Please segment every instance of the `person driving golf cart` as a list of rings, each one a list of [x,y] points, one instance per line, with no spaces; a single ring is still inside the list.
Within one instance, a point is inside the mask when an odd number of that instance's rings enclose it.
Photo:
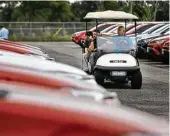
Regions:
[[[125,34],[125,30],[124,26],[119,26],[117,30],[119,31],[117,31],[118,35],[119,36],[124,36]]]
[[[87,37],[86,42],[85,42],[88,48],[85,48],[85,53],[83,55],[83,60],[85,61],[83,61],[85,65],[84,64],[83,70],[86,72],[88,72],[88,63],[89,59],[91,63],[91,68],[93,69],[96,63],[97,58],[102,54],[96,51],[96,39],[97,41],[96,37],[98,36],[102,36],[102,35],[99,30],[95,30],[95,36],[92,32],[88,31],[86,34]],[[118,33],[117,31],[118,36],[124,36],[125,32],[125,30],[124,26],[119,26],[118,29]]]

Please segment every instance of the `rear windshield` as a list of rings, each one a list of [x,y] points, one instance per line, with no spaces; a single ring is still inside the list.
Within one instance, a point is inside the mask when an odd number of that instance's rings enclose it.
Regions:
[[[164,24],[160,25],[154,28],[150,31],[148,32],[151,33],[160,28],[163,26],[163,25]]]
[[[138,32],[139,34],[150,28],[150,27],[154,25],[155,24],[149,24],[151,25],[147,25],[142,27],[137,30],[137,34]]]
[[[114,24],[107,24],[102,26],[96,29],[100,30],[98,31],[101,31]]]

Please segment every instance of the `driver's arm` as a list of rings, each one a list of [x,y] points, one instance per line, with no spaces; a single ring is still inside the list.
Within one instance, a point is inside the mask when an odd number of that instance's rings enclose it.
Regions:
[[[88,50],[90,51],[94,51],[95,50],[94,45],[94,41],[92,41],[89,46]]]

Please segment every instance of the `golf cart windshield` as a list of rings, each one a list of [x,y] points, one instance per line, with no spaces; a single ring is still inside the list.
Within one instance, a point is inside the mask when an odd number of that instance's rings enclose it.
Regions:
[[[98,36],[97,39],[97,49],[100,51],[108,53],[128,53],[132,50],[136,50],[136,39],[135,37],[123,36]]]

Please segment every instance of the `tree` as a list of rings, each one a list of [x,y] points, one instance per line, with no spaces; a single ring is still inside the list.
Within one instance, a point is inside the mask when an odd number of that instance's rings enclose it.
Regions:
[[[158,1],[158,6],[157,10],[158,8],[156,15],[156,21],[169,21],[169,6],[170,2],[168,1]]]
[[[73,16],[71,9],[70,3],[66,1],[59,1],[61,2],[54,1],[50,1],[50,5],[49,8],[51,9],[52,13],[49,17],[49,21],[71,21],[71,19]]]
[[[122,11],[129,12],[138,16],[139,20],[146,21],[151,21],[153,20],[158,21],[169,20],[169,1],[132,1],[128,0],[124,1],[109,1],[101,0],[99,1],[83,1],[75,2],[71,4],[69,2],[65,1],[24,1],[20,2],[14,1],[0,1],[0,4],[4,3],[7,5],[4,7],[0,7],[1,12],[0,10],[1,20],[4,21],[54,21],[58,22],[65,21],[84,21],[83,18],[88,12],[100,11],[109,10],[117,10]],[[19,2],[20,6],[16,6]]]
[[[5,4],[5,7],[3,7],[2,12],[2,20],[7,22],[11,21],[11,18],[13,10],[15,7],[17,3],[18,5],[18,2],[12,1],[1,1],[0,4]]]
[[[82,1],[80,2],[76,2],[71,5],[73,14],[75,17],[73,17],[77,19],[75,20],[83,21],[83,17],[89,12],[93,12],[101,10],[102,7],[103,9],[103,7],[100,1]]]
[[[157,0],[154,4],[154,8],[155,8],[153,16],[153,21],[157,20],[156,19],[156,16],[158,8],[159,5],[157,4],[159,4]]]

